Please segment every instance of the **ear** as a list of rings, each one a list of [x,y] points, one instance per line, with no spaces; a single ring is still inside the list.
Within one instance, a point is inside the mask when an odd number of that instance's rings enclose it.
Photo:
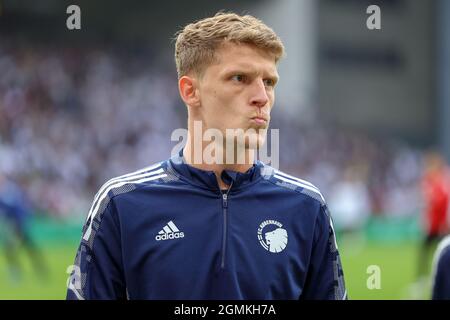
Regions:
[[[200,96],[198,88],[198,83],[197,79],[187,76],[183,76],[179,79],[178,83],[180,95],[185,104],[191,107],[196,107],[200,106]]]

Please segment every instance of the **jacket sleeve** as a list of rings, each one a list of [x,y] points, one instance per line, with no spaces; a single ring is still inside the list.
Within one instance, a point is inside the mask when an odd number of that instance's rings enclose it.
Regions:
[[[450,244],[436,257],[436,262],[433,282],[432,295],[432,300],[445,300],[450,299]]]
[[[304,289],[299,299],[313,300],[317,299],[322,300],[342,300],[347,299],[347,295],[342,267],[336,241],[335,234],[330,214],[326,205],[322,205],[319,213],[316,219],[310,261],[307,273]]]
[[[89,216],[83,228],[83,233],[70,276],[67,282],[67,300],[73,300],[98,299],[126,299],[126,288],[123,273],[123,268],[121,250],[121,238],[118,218],[112,200],[110,200],[102,212],[98,212],[93,218]]]

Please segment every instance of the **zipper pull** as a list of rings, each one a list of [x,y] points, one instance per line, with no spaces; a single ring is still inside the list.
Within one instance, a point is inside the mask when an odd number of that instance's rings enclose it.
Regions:
[[[223,195],[223,207],[226,208],[227,208],[227,196],[228,196],[225,192]]]

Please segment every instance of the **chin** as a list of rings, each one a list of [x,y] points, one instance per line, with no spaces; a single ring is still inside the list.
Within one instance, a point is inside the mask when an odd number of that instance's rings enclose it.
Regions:
[[[265,135],[255,134],[257,135],[254,135],[246,137],[245,142],[245,148],[248,149],[252,150],[256,150],[260,148],[264,145],[266,139]]]

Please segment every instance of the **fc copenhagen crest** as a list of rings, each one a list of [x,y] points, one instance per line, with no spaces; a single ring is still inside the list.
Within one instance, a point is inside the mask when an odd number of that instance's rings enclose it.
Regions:
[[[273,220],[266,220],[260,224],[257,234],[258,234],[258,239],[263,248],[264,248],[270,252],[274,253],[278,253],[282,251],[286,248],[288,242],[288,238],[287,231],[282,228],[282,224],[280,222]]]

